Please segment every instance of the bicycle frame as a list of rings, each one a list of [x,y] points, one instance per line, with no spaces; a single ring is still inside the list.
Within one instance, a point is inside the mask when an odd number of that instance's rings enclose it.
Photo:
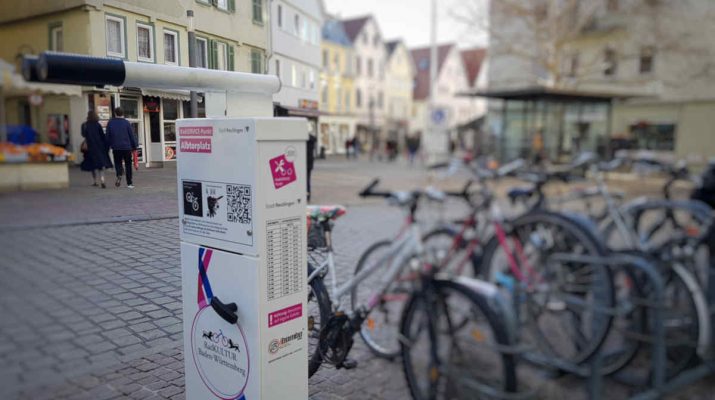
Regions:
[[[388,251],[375,263],[348,280],[340,286],[337,285],[337,277],[330,237],[328,237],[328,250],[326,259],[308,276],[308,283],[326,269],[331,278],[331,301],[338,307],[342,298],[355,288],[378,268],[388,261],[389,266],[386,272],[380,280],[376,289],[372,292],[366,305],[365,311],[371,311],[379,302],[380,298],[392,282],[396,280],[411,258],[422,255],[423,249],[420,230],[417,224],[408,217],[397,237],[390,245]],[[326,231],[326,235],[330,235],[330,231]]]

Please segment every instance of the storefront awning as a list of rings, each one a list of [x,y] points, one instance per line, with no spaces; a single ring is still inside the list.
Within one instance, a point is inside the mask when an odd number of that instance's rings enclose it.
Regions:
[[[636,97],[643,97],[644,93],[603,92],[605,91],[588,91],[576,89],[552,88],[541,86],[530,87],[511,89],[499,89],[487,90],[479,89],[472,91],[459,93],[460,96],[481,97],[506,100],[525,101],[541,101],[564,102],[609,102],[615,99],[626,99]]]
[[[296,107],[287,106],[281,105],[275,105],[276,109],[276,114],[279,116],[293,116],[298,117],[317,118],[322,114],[319,110]]]
[[[171,90],[161,89],[163,90],[155,89],[146,89],[142,88],[141,92],[143,96],[158,97],[166,99],[184,101],[190,101],[190,92],[185,90]],[[199,102],[201,102],[201,96],[199,96]]]
[[[77,86],[56,84],[28,82],[24,80],[22,76],[16,73],[10,68],[2,68],[5,66],[0,64],[0,87],[2,87],[3,95],[7,97],[20,96],[25,96],[33,94],[49,94],[73,96],[82,96],[81,87]]]

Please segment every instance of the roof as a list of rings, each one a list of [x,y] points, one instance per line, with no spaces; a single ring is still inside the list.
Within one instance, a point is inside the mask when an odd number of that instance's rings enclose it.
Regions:
[[[339,44],[343,46],[352,46],[352,42],[348,37],[344,29],[344,26],[342,22],[334,19],[327,19],[324,23],[322,29],[322,40]]]
[[[430,46],[426,47],[413,49],[410,51],[414,64],[416,68],[415,81],[413,88],[413,98],[416,100],[424,100],[429,96],[430,76]],[[437,73],[438,75],[450,51],[454,46],[454,44],[444,44],[437,47],[437,57],[438,61],[437,66]]]
[[[392,55],[394,51],[397,47],[401,41],[402,40],[396,39],[398,40],[394,40],[386,42],[385,45],[387,53],[388,59]]]
[[[585,91],[574,89],[552,88],[541,86],[535,86],[516,89],[490,90],[475,90],[465,93],[460,93],[460,95],[476,97],[482,97],[506,100],[534,101],[536,100],[566,102],[609,102],[614,99],[623,99],[642,96],[642,94],[633,94],[613,92],[607,92]]]
[[[362,30],[367,21],[373,17],[369,15],[367,16],[349,19],[346,19],[342,21],[343,26],[349,40],[354,43],[357,37]]]
[[[467,77],[468,83],[470,87],[474,87],[477,78],[481,69],[482,63],[486,55],[486,48],[474,48],[472,49],[464,50],[460,52],[464,65]]]

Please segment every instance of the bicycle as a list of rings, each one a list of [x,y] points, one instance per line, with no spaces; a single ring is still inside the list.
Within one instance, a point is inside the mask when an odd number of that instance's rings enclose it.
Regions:
[[[390,203],[406,210],[408,217],[406,227],[389,246],[381,261],[358,270],[355,276],[338,287],[335,283],[335,270],[331,256],[317,268],[309,267],[312,296],[308,300],[318,304],[308,310],[318,310],[322,324],[318,331],[310,324],[314,316],[308,316],[311,336],[317,335],[309,364],[309,374],[313,375],[323,362],[334,364],[338,368],[352,368],[357,365],[346,360],[353,343],[353,336],[359,332],[371,314],[393,294],[389,289],[405,274],[402,282],[407,286],[400,299],[407,305],[402,313],[399,333],[395,328],[399,354],[403,355],[403,367],[411,392],[416,399],[429,399],[446,396],[450,399],[453,392],[444,393],[442,382],[449,382],[448,387],[473,399],[468,393],[516,392],[515,360],[512,354],[500,350],[511,345],[508,328],[498,313],[489,308],[496,291],[474,282],[455,282],[436,275],[436,271],[425,264],[419,229],[413,218],[420,198],[429,197],[439,201],[438,192],[419,191],[405,192],[379,192],[374,190],[380,181],[375,180],[361,192],[361,197],[374,196],[386,198]],[[470,354],[467,349],[456,353],[450,352],[446,358],[441,345],[446,342],[450,349],[464,348],[463,341],[471,338],[471,348],[478,348],[478,360],[501,366],[486,374],[483,370],[471,371],[454,367],[457,356]],[[365,288],[364,280],[369,276],[379,276],[378,282],[368,287],[367,301],[357,301],[354,293],[360,294],[359,288]],[[325,230],[325,245],[331,248],[330,213],[318,219]],[[342,310],[337,301],[349,292],[353,292],[353,310]],[[334,294],[331,298],[322,282],[327,274],[332,274]],[[428,351],[421,351],[419,337],[427,331]],[[426,370],[421,372],[420,363],[424,357],[428,358]],[[452,316],[444,320],[434,319],[438,309],[440,316]],[[376,273],[379,266],[386,266],[384,273]],[[420,380],[423,375],[429,378],[426,384]],[[456,317],[460,324],[450,324]],[[444,335],[446,339],[438,341]]]
[[[425,236],[425,246],[439,248],[448,242],[448,251],[444,253],[438,266],[456,274],[463,273],[465,265],[471,262],[474,274],[496,284],[513,299],[518,322],[530,332],[521,339],[526,342],[531,341],[538,353],[573,364],[585,363],[598,351],[610,328],[612,318],[606,314],[594,313],[593,309],[610,308],[614,303],[614,289],[609,269],[577,268],[547,262],[549,254],[565,252],[594,256],[605,256],[605,248],[591,229],[579,219],[569,215],[534,209],[513,219],[505,218],[486,183],[513,174],[523,166],[523,160],[505,165],[496,172],[470,166],[470,172],[483,184],[478,192],[469,193],[467,187],[461,192],[447,194],[466,202],[471,210],[465,219],[458,222],[458,229],[453,226],[440,227]],[[555,324],[560,324],[562,329],[554,329]]]

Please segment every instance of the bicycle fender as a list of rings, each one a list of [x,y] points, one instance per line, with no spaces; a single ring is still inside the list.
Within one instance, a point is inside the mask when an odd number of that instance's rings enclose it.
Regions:
[[[455,282],[470,289],[486,299],[488,304],[503,321],[507,329],[509,335],[509,339],[513,341],[515,337],[517,326],[512,304],[510,298],[503,295],[497,286],[489,282],[479,279],[462,276],[458,276],[452,279]]]

